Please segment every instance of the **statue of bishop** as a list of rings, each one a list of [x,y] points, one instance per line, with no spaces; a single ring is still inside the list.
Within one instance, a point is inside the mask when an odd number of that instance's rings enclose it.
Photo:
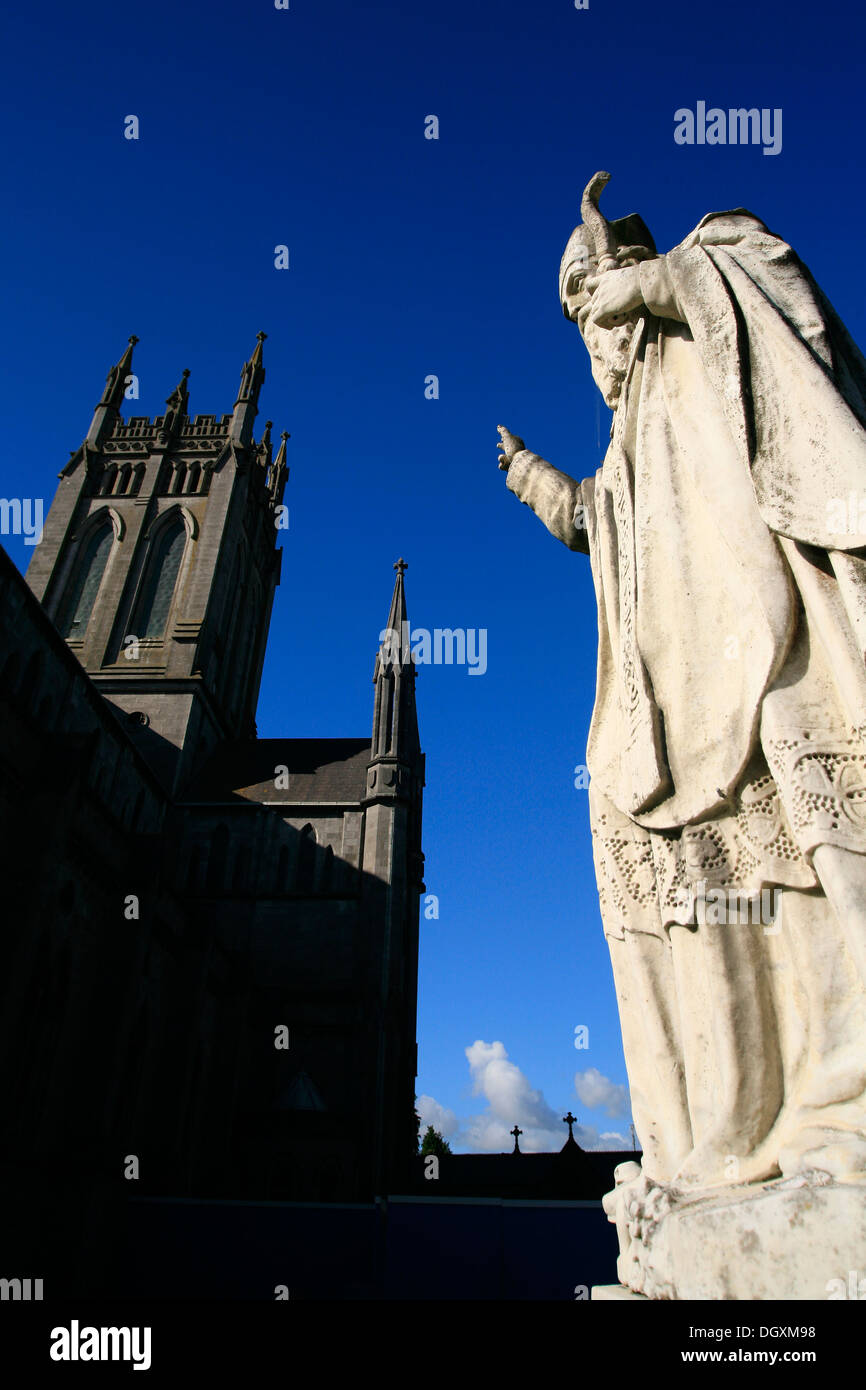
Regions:
[[[559,303],[584,338],[596,382],[613,414],[610,446],[595,476],[577,482],[499,426],[507,485],[563,544],[590,557],[598,610],[597,695],[588,738],[589,805],[601,914],[612,960],[642,1171],[630,1163],[606,1205],[621,1234],[620,1278],[638,1292],[678,1297],[630,1247],[643,1217],[712,1194],[716,1201],[796,1183],[855,1187],[866,1200],[866,361],[793,248],[744,208],[708,214],[678,246],[661,256],[640,216],[607,222],[597,202],[609,176],[600,172],[589,183],[559,270]]]

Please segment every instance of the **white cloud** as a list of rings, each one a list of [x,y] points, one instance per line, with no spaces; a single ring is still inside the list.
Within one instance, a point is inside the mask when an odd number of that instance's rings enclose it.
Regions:
[[[486,1042],[477,1039],[465,1052],[471,1070],[473,1094],[483,1096],[487,1102],[488,1110],[469,1118],[464,1138],[470,1150],[485,1152],[503,1152],[513,1149],[513,1136],[510,1132],[516,1123],[523,1131],[520,1140],[520,1148],[526,1152],[557,1150],[562,1147],[564,1136],[559,1117],[546,1102],[541,1091],[534,1090],[518,1066],[509,1060],[504,1044],[500,1041]]]
[[[479,1039],[464,1050],[470,1069],[473,1095],[484,1098],[486,1109],[462,1119],[428,1095],[420,1095],[415,1103],[422,1122],[421,1135],[429,1124],[451,1142],[455,1152],[510,1153],[514,1145],[513,1127],[516,1123],[522,1131],[519,1141],[522,1152],[559,1152],[568,1137],[560,1115],[549,1106],[540,1090],[534,1089],[521,1069],[510,1059],[502,1041],[485,1042]],[[584,1109],[606,1108],[611,1116],[629,1118],[628,1087],[614,1083],[593,1068],[575,1075],[575,1089]],[[574,1138],[585,1151],[631,1150],[631,1137],[612,1130],[601,1132],[592,1125],[574,1124]]]
[[[428,1125],[432,1125],[435,1130],[446,1140],[455,1135],[459,1127],[459,1121],[453,1111],[440,1105],[432,1096],[422,1095],[416,1099],[416,1108],[421,1120],[421,1137],[423,1137]]]
[[[580,1126],[575,1136],[576,1140],[585,1151],[605,1151],[632,1150],[632,1139],[618,1132],[606,1131],[600,1135],[595,1128]]]
[[[628,1089],[625,1085],[614,1083],[595,1068],[590,1068],[585,1071],[576,1073],[574,1079],[576,1093],[582,1105],[589,1109],[604,1108],[611,1118],[629,1115],[629,1098]]]

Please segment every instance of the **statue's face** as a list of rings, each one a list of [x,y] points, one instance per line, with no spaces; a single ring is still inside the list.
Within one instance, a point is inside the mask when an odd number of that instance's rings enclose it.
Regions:
[[[598,263],[591,236],[582,224],[572,234],[564,253],[560,273],[560,299],[565,316],[578,327],[590,356],[593,377],[609,407],[613,409],[618,402],[627,368],[634,321],[609,329],[601,328],[590,321],[592,295],[598,273]],[[623,266],[637,263],[630,257],[624,257]]]
[[[598,272],[597,260],[585,242],[581,244],[579,231],[573,235],[565,254],[569,266],[561,282],[560,294],[563,311],[566,317],[578,326],[590,355],[593,376],[608,406],[614,408],[619,398],[622,381],[625,375],[631,332],[630,325],[612,329],[603,329],[589,322],[594,278]]]
[[[590,322],[592,296],[597,282],[598,266],[595,240],[585,225],[581,224],[573,232],[566,246],[560,266],[560,300],[565,316],[578,327],[591,358],[592,374],[608,406],[613,409],[618,402],[627,371],[630,348],[636,320],[632,315],[624,324],[607,329]],[[642,241],[633,247],[632,242],[647,233],[640,218],[628,218],[611,225],[619,237],[617,259],[622,268],[637,264],[640,260],[655,254]],[[628,243],[621,239],[628,234]]]
[[[579,310],[576,321],[590,356],[592,375],[607,405],[613,410],[617,405],[627,371],[631,341],[635,326],[632,321],[609,329],[601,328],[589,320],[590,296],[586,295],[586,302]]]
[[[586,252],[582,256],[578,256],[571,264],[562,285],[561,299],[564,315],[577,324],[580,310],[589,302],[590,294],[586,287],[586,280],[597,273],[597,261]]]

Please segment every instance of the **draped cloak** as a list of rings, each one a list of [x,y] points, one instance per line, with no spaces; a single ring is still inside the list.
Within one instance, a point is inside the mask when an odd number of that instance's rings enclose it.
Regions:
[[[507,482],[571,548],[589,548],[598,604],[599,640],[597,692],[586,761],[595,790],[634,825],[670,833],[723,815],[753,761],[765,720],[764,750],[771,768],[787,784],[806,747],[805,787],[786,787],[790,809],[775,873],[754,864],[753,879],[805,887],[815,882],[804,858],[823,839],[866,853],[866,666],[866,569],[857,551],[866,544],[866,363],[838,317],[792,249],[746,210],[708,215],[674,251],[639,266],[646,309],[638,321],[607,455],[596,476],[577,484],[526,450],[514,457]],[[764,806],[757,811],[760,840],[785,808]],[[766,802],[770,778],[758,778],[753,801]],[[682,865],[670,867],[670,879],[682,880]]]
[[[676,249],[638,266],[643,297],[605,459],[595,476],[578,483],[526,449],[513,456],[506,483],[570,549],[589,551],[598,606],[597,692],[587,748],[591,824],[602,920],[611,945],[634,1111],[644,1148],[644,1169],[669,1179],[698,1142],[714,1132],[761,1155],[751,1178],[773,1171],[783,1141],[794,1169],[796,1144],[814,1148],[810,1117],[819,1108],[822,1126],[860,1134],[866,1113],[864,946],[858,935],[866,915],[866,480],[866,362],[795,252],[750,212],[710,213]],[[663,964],[674,943],[670,927],[695,925],[694,883],[753,900],[771,884],[785,932],[748,936],[678,933],[676,968]]]

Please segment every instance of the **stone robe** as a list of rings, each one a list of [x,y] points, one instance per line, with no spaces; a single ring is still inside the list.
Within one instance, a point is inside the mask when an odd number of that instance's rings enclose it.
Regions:
[[[643,299],[607,454],[595,476],[578,483],[526,449],[514,456],[506,483],[563,543],[590,556],[598,606],[598,693],[589,734],[590,810],[602,916],[612,955],[635,1118],[649,1176],[707,1185],[748,1180],[818,1166],[845,1178],[866,1172],[866,561],[866,362],[793,250],[740,208],[707,217],[673,252],[639,264]]]

